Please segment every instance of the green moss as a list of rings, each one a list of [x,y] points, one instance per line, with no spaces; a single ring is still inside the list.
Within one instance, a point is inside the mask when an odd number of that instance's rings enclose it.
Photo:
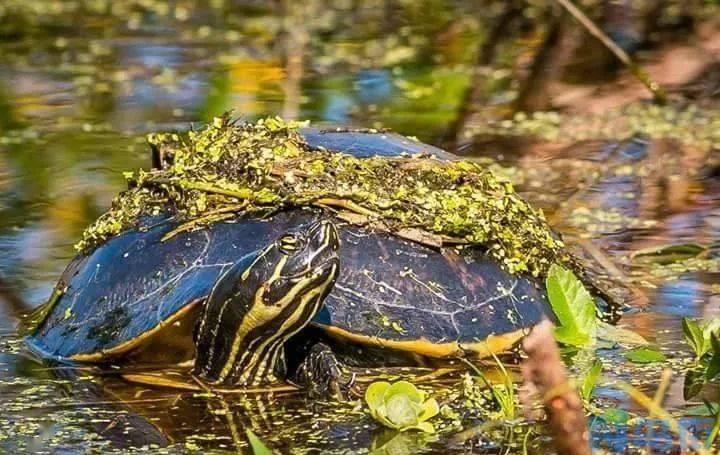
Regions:
[[[117,197],[110,210],[86,231],[77,248],[86,249],[134,224],[142,215],[156,213],[169,204],[187,221],[215,213],[244,202],[243,211],[323,203],[336,204],[340,201],[352,202],[351,209],[362,213],[392,229],[417,228],[462,242],[485,245],[490,253],[511,272],[529,272],[535,275],[543,275],[552,263],[564,260],[563,244],[550,230],[541,212],[534,209],[518,196],[509,182],[497,177],[484,166],[469,162],[443,162],[428,156],[393,158],[377,157],[361,159],[348,155],[309,149],[297,131],[297,125],[274,118],[264,119],[254,124],[230,122],[228,118],[218,118],[204,129],[190,133],[187,141],[173,134],[150,135],[150,143],[163,153],[166,169],[135,173],[130,179],[134,186]]]

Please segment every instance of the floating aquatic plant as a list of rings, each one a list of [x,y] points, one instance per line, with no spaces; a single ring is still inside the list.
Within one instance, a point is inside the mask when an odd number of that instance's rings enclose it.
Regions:
[[[666,357],[658,348],[649,346],[650,347],[639,347],[625,352],[624,355],[626,359],[634,363],[638,363],[642,364],[662,362],[666,360]]]
[[[365,398],[371,416],[385,426],[399,431],[420,430],[429,433],[435,433],[434,425],[427,421],[439,413],[439,407],[437,401],[433,398],[427,398],[426,394],[407,381],[398,381],[392,384],[384,381],[378,381],[371,384],[366,391]]]
[[[481,370],[468,360],[463,359],[464,363],[474,372],[477,378],[481,380],[483,384],[489,392],[490,396],[497,407],[497,417],[506,420],[514,420],[517,414],[517,396],[514,382],[511,376],[499,358],[493,354],[493,359],[498,368],[500,376],[500,381],[496,382],[491,382]],[[470,393],[478,393],[473,391],[472,384],[469,385]]]

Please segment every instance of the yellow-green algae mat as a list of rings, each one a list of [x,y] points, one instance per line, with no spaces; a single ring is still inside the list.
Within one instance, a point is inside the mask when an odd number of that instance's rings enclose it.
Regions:
[[[185,137],[175,134],[153,134],[148,139],[167,158],[164,168],[125,174],[132,184],[113,201],[111,209],[86,230],[77,248],[86,251],[125,229],[133,227],[142,216],[160,213],[171,204],[180,219],[190,223],[180,229],[196,229],[241,213],[262,212],[296,206],[321,205],[341,208],[357,222],[375,222],[394,232],[418,231],[437,241],[458,244],[482,244],[510,273],[528,272],[536,276],[544,276],[551,264],[569,262],[562,241],[552,233],[541,211],[535,210],[516,193],[509,182],[497,177],[482,165],[465,161],[441,161],[429,155],[359,158],[348,154],[310,149],[299,132],[297,123],[285,122],[278,118],[267,118],[254,123],[233,122],[227,116],[218,118],[201,130],[191,132]]]

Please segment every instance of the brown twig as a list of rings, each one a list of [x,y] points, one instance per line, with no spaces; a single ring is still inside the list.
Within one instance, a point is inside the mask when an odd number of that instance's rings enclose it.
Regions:
[[[248,206],[248,201],[244,201],[241,203],[232,205],[207,212],[202,216],[182,224],[164,235],[161,240],[162,243],[181,233],[193,230],[202,225],[224,220],[233,217]]]
[[[595,37],[617,57],[628,69],[651,93],[658,104],[665,104],[667,101],[667,95],[663,88],[649,76],[649,74],[636,64],[625,51],[621,48],[596,25],[579,9],[575,6],[571,0],[556,0],[559,4],[571,14],[589,33]]]
[[[582,400],[569,382],[566,369],[561,359],[558,348],[553,336],[553,325],[548,321],[543,321],[534,328],[524,341],[523,346],[529,358],[523,363],[522,372],[526,388],[536,391],[542,401],[558,455],[590,455],[589,433]]]

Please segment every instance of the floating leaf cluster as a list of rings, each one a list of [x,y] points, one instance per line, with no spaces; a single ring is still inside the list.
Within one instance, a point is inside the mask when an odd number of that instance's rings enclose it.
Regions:
[[[427,421],[439,413],[439,406],[435,398],[428,398],[425,392],[419,390],[412,384],[406,381],[398,381],[392,384],[385,381],[376,381],[369,386],[365,394],[365,400],[368,406],[368,411],[373,418],[387,427],[400,431],[419,430],[429,433],[434,433],[435,429],[432,423]]]
[[[186,140],[175,134],[151,135],[150,142],[163,156],[164,168],[127,175],[132,187],[117,197],[111,209],[86,231],[78,247],[85,250],[124,229],[134,226],[142,215],[157,214],[169,209],[195,227],[242,213],[314,204],[339,208],[363,218],[364,222],[379,222],[390,230],[415,229],[453,243],[481,244],[510,272],[529,272],[536,276],[545,274],[551,264],[566,261],[562,241],[552,233],[542,213],[534,209],[517,194],[510,183],[497,177],[482,165],[463,161],[444,162],[427,155],[388,158],[384,157],[359,158],[346,154],[310,149],[298,131],[298,126],[273,117],[253,123],[234,123],[225,117],[219,118],[202,130],[190,133]]]
[[[706,150],[718,147],[720,143],[720,117],[716,110],[700,108],[694,105],[675,105],[661,106],[643,103],[633,103],[618,108],[610,109],[600,114],[582,114],[574,113],[567,115],[552,111],[545,112],[519,113],[509,120],[484,122],[473,125],[468,135],[498,134],[505,135],[532,136],[552,141],[578,141],[603,139],[612,140],[639,135],[655,138],[668,138]]]

